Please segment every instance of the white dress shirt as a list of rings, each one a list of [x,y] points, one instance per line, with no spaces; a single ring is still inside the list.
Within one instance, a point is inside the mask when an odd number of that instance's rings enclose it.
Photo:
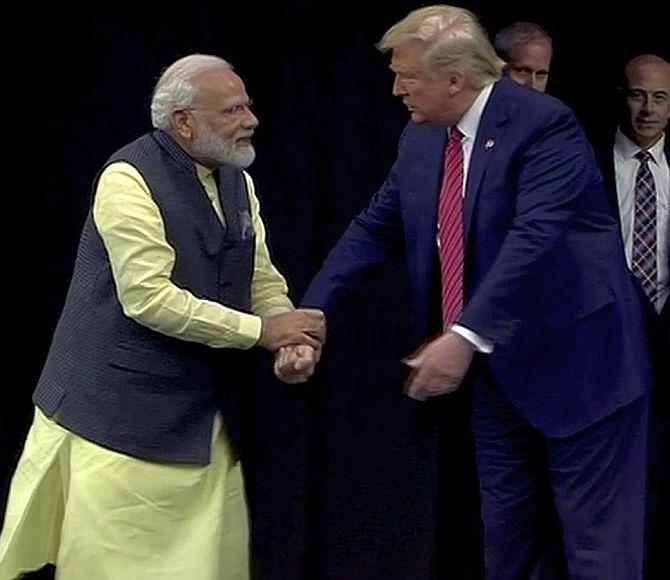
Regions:
[[[462,196],[465,197],[468,175],[470,161],[479,124],[485,107],[493,89],[493,82],[482,90],[458,123],[457,128],[462,134],[461,145],[463,149],[463,185]],[[458,324],[453,324],[450,329],[464,338],[473,345],[477,351],[487,353],[493,352],[494,346],[492,341],[481,336],[469,329]]]
[[[668,255],[670,220],[669,206],[670,190],[670,173],[668,161],[664,151],[665,134],[647,151],[653,157],[648,164],[655,182],[656,198],[657,242],[657,281],[659,290],[655,306],[656,312],[660,312],[668,297],[669,291]],[[616,134],[613,155],[617,195],[621,226],[627,264],[631,269],[632,259],[635,195],[635,182],[640,163],[634,156],[642,149],[624,134],[619,127]]]

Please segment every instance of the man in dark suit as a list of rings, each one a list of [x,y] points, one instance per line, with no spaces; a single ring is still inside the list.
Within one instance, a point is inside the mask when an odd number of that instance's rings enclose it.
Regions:
[[[624,73],[624,94],[625,106],[620,125],[617,130],[613,147],[606,150],[602,156],[603,171],[612,206],[620,221],[628,265],[642,286],[647,298],[645,304],[653,314],[656,338],[667,341],[670,325],[670,288],[668,267],[670,235],[668,204],[670,184],[669,174],[670,144],[667,134],[670,112],[670,64],[660,57],[653,55],[641,55],[633,59],[626,65]],[[645,220],[645,215],[654,216],[647,230],[640,230],[651,220]],[[646,251],[652,259],[645,268]],[[643,207],[647,197],[650,208]]]
[[[670,351],[669,249],[670,221],[669,211],[670,199],[670,140],[666,137],[670,111],[670,63],[655,55],[640,55],[628,62],[624,71],[623,102],[621,121],[616,133],[614,143],[603,151],[602,160],[606,183],[614,211],[619,217],[628,266],[640,283],[649,320],[649,338],[656,370],[650,443],[649,502],[648,515],[648,557],[647,570],[649,578],[667,578],[670,574],[670,561],[661,551],[661,539],[668,536],[663,530],[668,520],[667,477],[664,472],[668,470],[668,438],[670,418],[670,399],[669,395],[670,373],[668,358]]]
[[[432,6],[415,11],[388,30],[377,47],[392,51],[393,91],[409,109],[412,118],[401,138],[398,157],[388,177],[365,211],[355,218],[309,287],[302,303],[334,311],[342,291],[361,289],[369,270],[401,252],[405,257],[408,277],[411,339],[418,348],[405,362],[411,369],[406,393],[420,401],[455,391],[466,378],[473,388],[473,423],[485,529],[485,563],[487,576],[496,580],[551,577],[537,535],[543,511],[541,481],[547,481],[561,522],[567,565],[572,578],[641,578],[647,401],[651,371],[644,343],[641,305],[624,263],[618,227],[610,211],[592,151],[573,113],[559,101],[500,77],[503,65],[471,12],[448,6]]]

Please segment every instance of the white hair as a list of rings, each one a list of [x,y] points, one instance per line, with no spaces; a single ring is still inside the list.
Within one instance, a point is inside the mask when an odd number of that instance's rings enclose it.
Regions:
[[[224,68],[232,70],[232,66],[220,57],[202,54],[191,54],[176,61],[166,68],[160,77],[154,89],[151,104],[151,117],[153,127],[166,131],[170,129],[170,123],[171,115],[174,111],[186,108],[193,104],[197,96],[197,91],[192,82],[197,75],[206,70],[217,68]]]

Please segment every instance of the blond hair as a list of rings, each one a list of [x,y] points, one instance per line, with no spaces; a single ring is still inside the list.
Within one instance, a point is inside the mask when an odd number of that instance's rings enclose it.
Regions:
[[[409,41],[415,40],[425,43],[424,66],[427,73],[435,77],[445,77],[450,73],[455,71],[467,73],[471,84],[478,89],[490,83],[500,79],[505,63],[496,54],[484,30],[473,13],[463,8],[445,5],[434,5],[413,11],[387,31],[376,46],[383,53]]]

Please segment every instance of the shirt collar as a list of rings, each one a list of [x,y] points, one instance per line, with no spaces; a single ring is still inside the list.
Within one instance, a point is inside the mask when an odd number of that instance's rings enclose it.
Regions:
[[[206,181],[212,179],[213,170],[206,167],[196,162],[195,164],[196,172],[201,181]]]
[[[493,89],[494,83],[490,83],[484,87],[466,112],[456,126],[466,139],[474,140],[485,107],[489,99]]]
[[[620,127],[618,127],[616,132],[614,150],[626,161],[634,159],[636,154],[643,149],[637,144],[624,134]],[[657,164],[664,150],[665,134],[662,134],[660,139],[651,147],[646,151],[651,155],[653,162]]]

